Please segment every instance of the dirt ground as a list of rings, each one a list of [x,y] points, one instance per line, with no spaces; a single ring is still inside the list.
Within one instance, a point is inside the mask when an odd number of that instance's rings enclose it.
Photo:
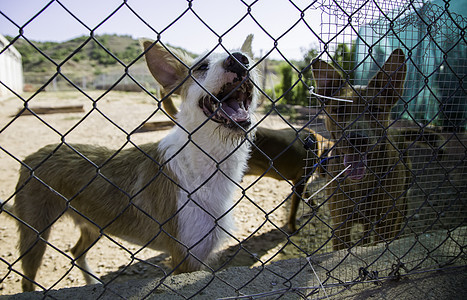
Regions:
[[[88,97],[76,92],[47,93],[35,97],[28,104],[30,108],[50,106],[84,105],[84,112],[31,115],[14,117],[24,105],[18,98],[11,97],[0,102],[0,200],[12,201],[21,159],[45,145],[64,140],[68,143],[88,143],[118,149],[130,141],[136,145],[157,141],[168,133],[168,129],[129,134],[145,121],[168,121],[167,117],[160,111],[152,98],[142,93],[111,92],[104,95],[99,92],[92,92],[88,95],[95,101],[95,105]],[[264,262],[300,257],[326,243],[330,236],[329,227],[322,225],[331,221],[324,207],[319,218],[315,218],[298,234],[287,240],[285,228],[290,202],[284,200],[291,194],[291,185],[284,181],[246,176],[241,184],[245,192],[244,197],[241,188],[236,192],[236,200],[240,200],[235,210],[237,230],[221,252],[217,267],[244,266],[260,266]],[[129,280],[160,277],[169,269],[170,257],[166,254],[137,246],[121,240],[103,237],[89,252],[87,261],[104,282],[123,282]],[[63,253],[48,247],[36,279],[44,289],[83,286],[85,282],[79,269],[71,265],[70,251],[80,234],[69,219],[60,219],[53,227],[50,242]],[[17,236],[15,220],[2,211],[0,217],[0,296],[21,292],[21,268],[16,250]],[[288,125],[278,116],[268,116],[261,125],[273,128],[281,128]],[[299,208],[299,220],[305,220],[310,210],[305,204]],[[314,177],[314,189],[324,184],[322,179]],[[317,252],[323,253],[330,250],[329,243]],[[461,214],[465,199],[463,194],[460,199]],[[450,221],[456,225],[458,219]],[[463,168],[458,174],[464,174]],[[318,203],[322,195],[317,196]]]

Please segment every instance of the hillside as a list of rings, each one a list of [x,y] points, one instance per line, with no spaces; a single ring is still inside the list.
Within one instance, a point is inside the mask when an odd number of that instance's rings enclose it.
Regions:
[[[21,54],[22,58],[25,83],[35,85],[44,83],[45,78],[49,78],[60,69],[60,73],[73,80],[81,81],[85,80],[89,82],[94,81],[98,77],[103,74],[116,77],[122,74],[126,66],[131,65],[130,72],[134,72],[145,76],[150,74],[146,69],[144,59],[138,59],[142,52],[141,47],[138,40],[126,35],[100,35],[93,38],[89,36],[83,36],[60,43],[56,42],[48,42],[28,41],[24,39],[19,39],[14,42],[14,45]],[[7,39],[11,41],[12,37],[7,36]],[[111,53],[109,54],[106,49]]]
[[[126,35],[99,35],[92,38],[88,36],[83,36],[63,42],[42,42],[27,40],[22,38],[15,40],[13,44],[22,56],[23,67],[26,90],[35,90],[45,85],[47,89],[60,90],[73,89],[69,82],[85,89],[105,89],[111,86],[124,75],[126,66],[129,66],[129,72],[134,79],[147,88],[158,88],[149,72],[143,58],[137,58],[143,53],[138,40]],[[265,80],[264,84],[269,85],[269,91],[274,89],[270,86],[277,84],[277,75],[281,61],[268,60],[267,79],[272,75],[272,79]],[[130,78],[126,77],[120,84],[122,89],[128,90],[140,90]],[[184,51],[193,57],[197,55],[177,47],[173,47]],[[58,69],[63,76],[54,77]],[[13,37],[6,36],[8,40],[12,41]],[[50,83],[51,77],[55,80]],[[263,71],[263,66],[258,67]]]
[[[129,36],[107,35],[101,35],[92,39],[88,36],[79,37],[62,43],[52,42],[47,42],[27,41],[23,39],[19,39],[15,41],[14,45],[21,54],[23,61],[23,69],[25,73],[39,73],[52,74],[56,72],[58,64],[61,66],[61,70],[77,74],[82,72],[87,73],[98,73],[99,69],[103,69],[118,64],[118,61],[105,51],[103,47],[109,50],[113,55],[124,63],[127,64],[137,58],[141,51],[138,41]],[[11,41],[12,37],[6,37]]]

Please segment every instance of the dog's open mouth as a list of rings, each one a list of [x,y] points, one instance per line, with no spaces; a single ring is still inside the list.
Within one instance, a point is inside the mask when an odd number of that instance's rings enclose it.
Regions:
[[[240,83],[229,83],[224,86],[218,94],[214,95],[216,98],[209,96],[210,95],[204,97],[199,101],[199,105],[207,117],[216,122],[220,123],[229,128],[237,128],[239,126],[245,129],[251,124],[250,114],[249,110],[252,100],[252,93],[253,85],[247,78]]]
[[[367,155],[365,154],[345,154],[344,157],[344,168],[345,168],[350,165],[351,167],[346,171],[346,175],[348,175],[351,180],[355,180],[356,181],[360,180],[364,177],[366,173]]]

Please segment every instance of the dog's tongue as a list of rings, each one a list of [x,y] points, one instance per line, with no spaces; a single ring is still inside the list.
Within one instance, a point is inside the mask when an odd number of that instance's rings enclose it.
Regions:
[[[249,114],[245,108],[242,102],[234,101],[224,101],[226,102],[222,102],[222,109],[224,113],[234,121],[238,123],[243,122],[249,120]]]
[[[365,176],[367,159],[365,154],[362,155],[358,154],[345,154],[344,157],[344,167],[351,165],[351,166],[346,172],[351,179],[354,180],[360,180]]]

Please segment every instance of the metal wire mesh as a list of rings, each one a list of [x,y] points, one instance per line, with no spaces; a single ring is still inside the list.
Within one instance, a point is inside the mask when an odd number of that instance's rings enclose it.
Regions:
[[[305,298],[329,297],[357,283],[378,283],[386,279],[465,264],[466,162],[466,109],[465,75],[467,66],[464,16],[449,11],[449,2],[427,3],[420,1],[352,1],[325,0],[309,2],[284,1],[283,5],[295,11],[295,20],[281,33],[271,32],[261,17],[268,4],[264,1],[237,2],[242,11],[236,21],[217,29],[208,21],[211,16],[196,6],[196,1],[187,1],[169,23],[155,26],[129,1],[123,1],[94,27],[90,27],[62,1],[50,1],[25,23],[19,24],[0,10],[0,16],[19,31],[1,50],[0,58],[21,41],[57,70],[51,75],[27,79],[34,87],[30,93],[22,93],[1,77],[0,85],[12,94],[3,103],[0,124],[0,157],[3,175],[0,197],[3,202],[0,212],[2,249],[0,259],[1,288],[8,294],[21,293],[20,280],[26,276],[21,266],[22,258],[15,249],[17,226],[26,226],[35,231],[36,243],[46,243],[48,247],[37,276],[29,279],[46,297],[52,289],[86,284],[80,271],[86,269],[75,255],[79,233],[63,215],[72,212],[78,223],[84,220],[96,232],[84,250],[106,293],[125,298],[112,289],[112,283],[144,278],[160,278],[141,298],[147,297],[164,290],[182,298],[200,296],[216,280],[235,291],[219,297],[279,297],[289,294]],[[162,106],[166,96],[138,63],[145,59],[142,51],[131,59],[123,59],[108,49],[96,32],[122,11],[128,12],[161,43],[184,18],[189,18],[215,39],[207,55],[215,51],[233,53],[227,45],[230,33],[247,24],[271,41],[271,48],[255,57],[249,68],[263,73],[263,79],[256,83],[261,98],[255,139],[245,132],[243,142],[253,144],[249,168],[241,183],[229,177],[234,186],[233,205],[217,215],[194,200],[196,207],[206,213],[227,237],[216,262],[194,257],[210,275],[194,293],[182,293],[170,279],[174,268],[168,254],[151,250],[151,243],[162,235],[193,251],[197,245],[183,245],[167,227],[183,208],[174,209],[167,219],[158,219],[137,200],[156,182],[162,181],[190,199],[208,187],[209,179],[227,172],[219,166],[229,158],[213,158],[194,137],[210,119],[191,131]],[[211,174],[201,174],[193,189],[187,188],[167,167],[183,150],[177,151],[166,161],[144,144],[168,135],[168,130],[146,131],[146,124],[172,122],[188,136],[183,147],[195,147],[217,166]],[[54,5],[60,6],[71,19],[90,32],[62,59],[54,59],[22,31]],[[9,208],[18,193],[27,185],[38,185],[62,201],[63,208],[39,229],[28,224]],[[89,78],[68,72],[74,58],[90,46],[103,50],[106,59],[117,62],[119,70],[112,74],[101,73]],[[91,191],[96,193],[96,183],[106,187],[93,196],[105,198],[110,193],[127,201],[122,211],[110,211],[106,222],[94,219],[92,212],[75,208],[76,201]],[[112,236],[112,225],[126,218],[130,224],[129,211],[161,228],[139,244]],[[318,42],[301,63],[287,56],[286,47],[298,26],[305,26],[310,37]],[[133,158],[153,167],[150,174],[129,186],[112,173],[132,173],[118,166],[130,151]],[[62,150],[79,162],[72,167],[63,162],[58,171],[45,160],[23,162],[25,157],[45,145],[56,143],[45,150],[45,157]],[[292,70],[292,83],[278,92],[268,83],[274,81],[269,62],[273,56]],[[234,282],[224,276],[222,270],[232,266],[257,266],[249,277]],[[48,172],[79,178],[71,188],[56,186],[44,180]],[[79,109],[71,114],[41,114],[40,107],[56,108],[57,104]],[[274,284],[266,283],[253,296],[252,283],[266,273],[274,274]],[[234,230],[222,224],[222,217],[234,214],[238,229]],[[320,11],[321,26],[313,29],[307,14]],[[28,178],[15,189],[19,167],[29,169]],[[279,271],[270,263],[290,258],[298,258]],[[288,101],[286,107],[297,111],[300,118],[292,119],[280,109]],[[192,67],[185,81],[198,80]],[[168,93],[179,106],[180,96]],[[401,48],[403,58],[391,56]],[[332,259],[324,259],[330,252],[335,252]],[[89,149],[79,144],[97,145]],[[140,93],[121,93],[122,89]],[[210,94],[209,87],[200,86]],[[293,213],[298,205],[298,217]]]

